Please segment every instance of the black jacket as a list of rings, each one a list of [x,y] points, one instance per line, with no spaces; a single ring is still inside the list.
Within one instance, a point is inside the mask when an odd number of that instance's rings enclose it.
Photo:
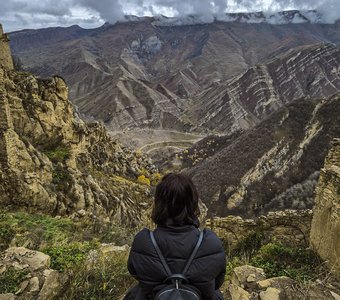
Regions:
[[[217,236],[209,229],[204,229],[204,235],[202,243],[186,275],[189,280],[201,293],[201,298],[207,300],[214,299],[215,290],[219,289],[224,280],[226,264],[226,256],[221,242]],[[168,277],[155,250],[150,238],[148,229],[143,229],[135,237],[128,260],[128,271],[138,280],[143,293],[148,300],[151,296],[153,291],[162,288],[161,284]],[[170,268],[173,273],[180,273],[183,269],[185,264],[197,242],[199,234],[199,230],[193,225],[179,226],[181,227],[169,226],[159,226],[154,232],[156,241]]]

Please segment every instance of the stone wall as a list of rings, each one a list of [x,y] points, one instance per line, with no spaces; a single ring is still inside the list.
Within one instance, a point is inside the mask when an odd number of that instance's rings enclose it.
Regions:
[[[223,218],[216,217],[206,221],[206,226],[214,230],[215,233],[223,240],[227,250],[231,251],[247,239],[253,239],[260,238],[269,242],[274,240],[286,244],[293,246],[308,246],[312,214],[311,210],[288,210],[282,211],[272,212],[255,220],[251,219],[243,219],[240,217],[230,216]]]
[[[3,31],[2,25],[0,23],[0,65],[7,69],[13,69],[13,61],[9,44],[9,39],[7,35]]]
[[[316,197],[314,209],[314,215],[312,223],[311,234],[310,239],[311,245],[323,259],[327,260],[331,269],[336,273],[340,274],[340,139],[334,139],[332,143],[332,147],[325,161],[325,166],[321,171],[318,186],[316,192]]]

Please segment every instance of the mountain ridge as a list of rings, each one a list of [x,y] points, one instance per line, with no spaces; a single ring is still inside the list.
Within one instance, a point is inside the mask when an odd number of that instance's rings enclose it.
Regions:
[[[135,127],[170,129],[173,122],[176,130],[187,131],[191,127],[186,118],[182,118],[182,113],[188,110],[190,102],[212,85],[222,83],[242,73],[258,64],[264,64],[267,60],[285,53],[288,49],[323,43],[340,44],[339,23],[326,25],[309,23],[274,25],[268,24],[228,23],[218,22],[200,25],[163,27],[152,25],[152,18],[146,18],[137,22],[118,23],[114,25],[107,24],[97,29],[84,30],[77,27],[38,30],[12,33],[10,37],[13,50],[28,69],[43,77],[59,74],[66,80],[70,87],[70,98],[79,107],[80,113],[89,118],[100,119],[113,131],[131,129]],[[99,105],[106,109],[98,111]],[[128,120],[125,124],[122,118]]]

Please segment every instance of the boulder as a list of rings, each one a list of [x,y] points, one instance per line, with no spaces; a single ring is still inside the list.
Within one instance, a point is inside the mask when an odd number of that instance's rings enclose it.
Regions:
[[[3,261],[12,261],[12,265],[17,269],[24,269],[28,268],[31,271],[36,271],[41,269],[45,269],[50,267],[50,257],[42,252],[32,250],[22,247],[12,247],[7,249],[1,257]]]
[[[245,265],[240,267],[236,267],[233,271],[231,278],[231,282],[236,285],[243,288],[255,288],[256,286],[256,282],[259,281],[264,280],[266,277],[263,269],[247,265]]]
[[[281,291],[278,289],[269,287],[266,291],[264,291],[260,292],[260,299],[263,300],[280,300],[280,295]]]
[[[15,295],[11,293],[6,293],[8,294],[0,294],[0,300],[14,300],[16,299]]]
[[[62,275],[58,272],[54,270],[45,270],[43,274],[44,274],[45,280],[41,290],[40,291],[37,300],[48,300],[55,299],[55,295],[56,297],[60,292],[63,287],[64,279]]]
[[[2,272],[6,272],[7,269],[12,268],[19,270],[23,270],[28,273],[22,281],[23,282],[18,282],[18,291],[16,295],[10,294],[0,294],[0,300],[10,300],[14,299],[27,300],[49,300],[58,299],[67,280],[67,276],[62,274],[57,271],[50,269],[50,257],[42,252],[32,250],[22,247],[11,247],[2,253],[0,257],[0,264]]]
[[[251,298],[251,296],[247,291],[240,287],[235,284],[231,283],[228,288],[228,290],[230,294],[232,300],[250,300]]]

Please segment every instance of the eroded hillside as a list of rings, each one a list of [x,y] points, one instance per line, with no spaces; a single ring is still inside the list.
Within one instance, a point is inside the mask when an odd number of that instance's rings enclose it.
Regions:
[[[10,34],[12,47],[15,54],[20,57],[27,68],[37,74],[44,77],[58,74],[64,77],[70,86],[70,97],[84,115],[102,120],[114,131],[137,128],[151,128],[186,131],[190,129],[201,130],[214,128],[219,131],[229,129],[233,121],[228,118],[219,124],[224,115],[232,113],[238,121],[240,115],[244,117],[243,127],[253,124],[261,117],[281,106],[288,98],[290,102],[300,96],[330,96],[333,90],[328,81],[322,82],[321,78],[332,79],[333,74],[338,74],[338,70],[333,71],[333,67],[337,67],[338,55],[328,45],[329,55],[321,53],[322,58],[320,62],[312,56],[319,50],[298,50],[285,61],[276,60],[267,67],[266,62],[281,55],[294,48],[322,44],[339,44],[339,22],[329,25],[306,23],[277,25],[265,23],[252,23],[240,22],[245,16],[240,15],[232,22],[215,22],[207,24],[179,25],[170,25],[153,18],[139,18],[113,25],[106,24],[99,28],[88,30],[75,26],[67,28],[51,28],[36,30],[24,30]],[[298,77],[305,71],[312,73],[304,80]],[[313,85],[322,84],[320,92],[313,90]],[[244,87],[250,80],[253,84],[243,93]],[[193,98],[196,105],[193,110],[188,100]],[[334,81],[334,89],[339,89],[339,83]],[[324,47],[320,45],[320,52],[324,52]],[[320,79],[315,73],[320,71]],[[295,87],[295,70],[297,78]],[[297,12],[291,12],[291,17]],[[280,64],[285,65],[280,70]]]
[[[26,73],[11,71],[0,68],[0,202],[2,206],[23,207],[55,215],[79,212],[113,220],[119,223],[139,224],[150,200],[148,186],[136,182],[138,175],[151,176],[155,171],[153,165],[139,153],[132,152],[110,137],[102,124],[97,122],[86,124],[76,116],[74,109],[68,98],[68,89],[63,79],[57,76],[43,80]]]
[[[253,129],[236,132],[231,136],[209,137],[204,139],[177,157],[182,160],[187,173],[192,176],[199,189],[200,195],[209,208],[212,215],[223,216],[229,214],[252,216],[262,214],[267,211],[290,208],[301,209],[313,207],[314,191],[317,182],[319,171],[322,166],[332,138],[340,136],[340,94],[320,100],[301,99],[287,106],[263,121]]]

